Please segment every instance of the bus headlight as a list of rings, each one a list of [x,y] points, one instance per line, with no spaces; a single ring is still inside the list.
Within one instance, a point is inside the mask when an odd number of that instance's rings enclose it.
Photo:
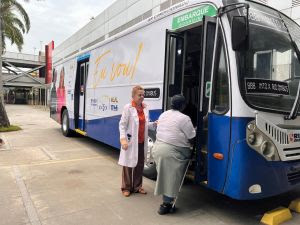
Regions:
[[[270,138],[268,137],[256,127],[255,122],[254,120],[247,125],[247,134],[246,139],[249,146],[265,158],[266,160],[271,161],[279,161],[280,159],[276,147]]]
[[[254,132],[256,127],[254,123],[249,123],[248,126],[247,126],[249,131]]]
[[[256,138],[255,134],[250,134],[248,137],[248,141],[252,146],[255,142]]]
[[[267,141],[264,141],[261,146],[261,153],[266,157],[272,160],[274,160],[275,156],[275,146],[271,143]]]

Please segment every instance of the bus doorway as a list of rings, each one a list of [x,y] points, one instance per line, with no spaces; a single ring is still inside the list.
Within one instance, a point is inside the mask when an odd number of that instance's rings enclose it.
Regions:
[[[197,119],[197,113],[199,93],[200,81],[200,71],[201,43],[202,25],[201,25],[194,28],[180,32],[167,32],[167,49],[165,83],[165,94],[164,111],[170,108],[171,97],[177,94],[183,94],[185,97],[187,102],[187,106],[184,113],[191,117],[192,122],[196,127]]]
[[[194,126],[197,127],[196,145],[195,152],[196,159],[192,166],[192,175],[197,182],[207,181],[207,151],[208,129],[207,116],[209,104],[210,93],[211,71],[213,56],[216,23],[215,18],[205,17],[203,21],[187,29],[176,31],[167,31],[166,44],[165,75],[164,110],[169,110],[171,97],[177,94],[182,94],[185,96],[187,105],[183,113],[190,117]]]
[[[79,130],[79,132],[81,131],[85,132],[85,121],[86,91],[86,84],[88,73],[89,67],[89,63],[88,58],[87,60],[81,61],[78,62],[77,69],[75,85],[74,98],[74,109],[75,125],[75,129]]]

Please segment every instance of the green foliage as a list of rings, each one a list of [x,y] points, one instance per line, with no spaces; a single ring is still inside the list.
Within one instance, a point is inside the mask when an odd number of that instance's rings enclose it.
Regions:
[[[30,20],[28,15],[25,10],[20,3],[16,0],[1,0],[0,3],[0,13],[2,24],[2,40],[3,52],[5,49],[5,45],[6,47],[5,40],[7,39],[11,41],[11,44],[15,44],[20,52],[24,43],[23,34],[28,33],[28,32],[30,28]]]
[[[0,127],[0,133],[3,132],[9,132],[22,130],[22,128],[18,126],[12,125],[8,127]]]

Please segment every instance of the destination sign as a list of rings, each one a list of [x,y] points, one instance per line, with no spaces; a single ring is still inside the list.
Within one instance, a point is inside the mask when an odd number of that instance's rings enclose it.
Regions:
[[[278,81],[261,79],[253,79],[247,78],[246,80],[245,78],[246,92],[248,94],[269,94],[284,95],[288,95],[290,94],[289,87],[287,82]]]

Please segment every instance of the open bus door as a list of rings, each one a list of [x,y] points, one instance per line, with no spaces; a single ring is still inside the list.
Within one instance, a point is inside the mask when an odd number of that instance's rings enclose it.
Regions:
[[[208,158],[207,150],[208,136],[208,127],[207,116],[209,109],[210,92],[212,68],[213,55],[216,27],[216,18],[210,17],[204,17],[202,21],[187,27],[171,32],[167,30],[166,43],[165,74],[164,101],[164,110],[170,109],[170,97],[176,94],[183,94],[187,102],[187,108],[182,112],[190,117],[195,127],[197,127],[196,146],[196,161],[191,165],[194,172],[195,181],[199,183],[207,180],[208,174],[207,164]]]
[[[184,34],[177,32],[167,31],[166,36],[166,42],[165,73],[165,77],[164,98],[163,107],[164,111],[170,108],[170,101],[171,97],[177,94],[182,94],[182,83],[183,81],[182,76],[184,68],[184,64],[185,48],[184,49],[185,41]]]
[[[203,21],[203,29],[201,41],[201,56],[200,87],[199,100],[198,105],[199,105],[197,125],[196,146],[196,155],[195,178],[196,183],[207,181],[208,165],[208,151],[207,147],[208,141],[208,120],[209,102],[211,95],[210,91],[211,87],[211,78],[212,70],[213,54],[215,42],[216,26],[216,18],[212,17],[204,16]]]
[[[202,96],[203,102],[199,104],[204,107],[200,111],[203,115],[207,113],[208,117],[207,128],[207,166],[207,183],[208,187],[220,193],[224,192],[225,185],[228,171],[228,165],[230,160],[231,132],[231,122],[232,118],[231,109],[230,79],[230,75],[226,47],[226,43],[219,17],[217,20],[217,24],[212,18],[204,17],[204,37],[203,39],[205,48],[203,48],[204,59],[202,63],[202,78],[204,79]],[[209,95],[209,104],[204,102],[206,89],[212,91]],[[211,88],[208,89],[207,84],[208,80],[211,80]],[[200,134],[198,142],[201,146],[202,140]],[[202,177],[202,176],[195,176],[200,182]],[[209,105],[206,110],[204,106]],[[213,30],[215,34],[211,34]],[[210,39],[215,41],[210,41]]]
[[[74,97],[74,107],[75,125],[75,129],[78,133],[85,134],[86,127],[85,126],[85,116],[86,96],[86,85],[89,67],[89,58],[86,59],[78,61],[76,77]]]

